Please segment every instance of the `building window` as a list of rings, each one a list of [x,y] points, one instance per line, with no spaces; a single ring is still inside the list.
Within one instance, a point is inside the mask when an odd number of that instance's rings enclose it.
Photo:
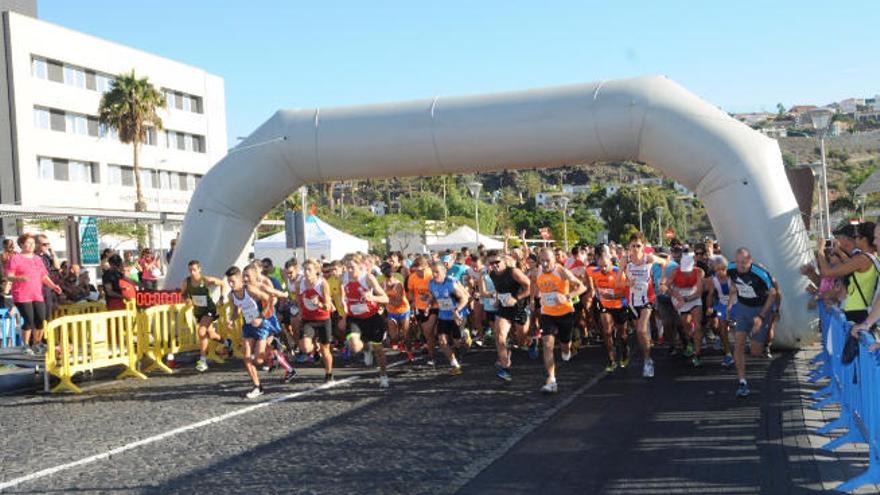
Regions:
[[[36,128],[43,129],[50,129],[50,113],[48,109],[36,107],[34,109],[34,124]]]
[[[159,171],[159,189],[167,190],[171,188],[170,175],[168,171]]]
[[[61,132],[66,132],[66,121],[64,113],[56,110],[50,110],[50,126],[51,130]]]
[[[142,169],[138,172],[140,172],[140,176],[141,186],[144,188],[154,188],[153,181],[153,171],[148,169]]]
[[[203,112],[202,99],[199,97],[193,96],[192,99],[192,111],[195,113],[202,114]]]
[[[64,82],[65,84],[81,88],[86,88],[86,78],[85,71],[79,68],[65,65],[64,68]]]
[[[119,141],[118,132],[115,128],[108,126],[103,125],[99,125],[98,132],[99,137],[108,139],[114,141]]]
[[[117,165],[107,165],[107,184],[114,186],[122,186],[122,167]]]
[[[177,133],[176,136],[177,145],[177,149],[181,150],[185,150],[186,148],[185,141],[186,135],[182,133]]]
[[[114,79],[110,76],[103,74],[98,73],[96,76],[96,88],[98,92],[105,93],[111,89]]]
[[[92,183],[93,181],[92,163],[76,161],[68,161],[68,174],[70,182]]]
[[[166,146],[167,148],[171,148],[176,147],[177,138],[176,136],[176,132],[174,131],[166,131]]]
[[[196,176],[191,174],[187,174],[186,177],[186,190],[191,191],[195,190],[196,184]]]
[[[175,107],[175,95],[173,92],[165,90],[166,108],[170,109]]]
[[[184,111],[191,112],[192,110],[191,101],[191,97],[188,95],[183,95],[181,96],[182,102],[182,108]]]
[[[177,181],[175,189],[182,191],[188,190],[188,175],[184,173],[177,174]]]
[[[145,144],[153,146],[156,146],[157,142],[157,134],[155,128],[151,127],[147,127],[145,130]]]
[[[81,135],[88,135],[88,119],[82,115],[68,113],[65,117],[67,131],[74,134]]]
[[[48,65],[46,59],[36,58],[32,58],[32,75],[37,78],[44,79],[48,79]]]
[[[38,157],[39,174],[41,179],[48,180],[54,180],[54,164],[51,158]]]

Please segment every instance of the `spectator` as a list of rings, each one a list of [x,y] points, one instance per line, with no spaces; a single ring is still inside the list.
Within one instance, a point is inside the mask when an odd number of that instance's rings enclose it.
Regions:
[[[86,294],[85,300],[92,302],[97,301],[101,298],[97,288],[90,282],[90,275],[88,271],[81,271],[78,276],[78,285],[81,291]]]
[[[166,264],[170,265],[177,242],[177,239],[172,239],[170,242],[170,247],[168,251],[166,252],[165,257]]]
[[[123,269],[125,276],[133,281],[138,286],[140,286],[140,268],[131,251],[124,251],[123,256],[124,260]]]
[[[45,352],[45,347],[42,343],[42,335],[47,315],[46,307],[42,287],[46,286],[56,293],[60,293],[61,289],[50,277],[42,256],[36,255],[36,240],[31,234],[23,234],[17,239],[22,252],[11,257],[6,266],[6,278],[12,282],[12,297],[15,305],[23,319],[22,328],[22,335],[27,354],[33,355],[38,352]]]
[[[61,280],[60,263],[53,250],[50,241],[46,236],[41,234],[36,237],[36,249],[46,268],[48,274],[55,285],[60,285]],[[51,319],[55,308],[58,303],[58,297],[59,291],[55,291],[48,286],[44,285],[42,289],[45,308],[45,316],[47,321]]]
[[[125,299],[133,299],[136,285],[134,281],[126,277],[123,271],[123,260],[118,254],[114,254],[108,259],[109,267],[104,273],[102,277],[102,285],[104,290],[106,305],[108,310],[114,310],[125,309]]]
[[[158,279],[162,276],[161,263],[150,248],[144,248],[138,261],[138,265],[141,275],[141,288],[148,290],[158,290]]]

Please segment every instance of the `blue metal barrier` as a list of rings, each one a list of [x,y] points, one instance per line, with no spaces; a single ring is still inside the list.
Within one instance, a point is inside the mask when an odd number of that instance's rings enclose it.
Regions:
[[[17,312],[13,312],[7,308],[2,308],[0,311],[0,348],[20,347],[22,345],[21,326],[21,319]]]
[[[827,388],[830,396],[810,407],[819,408],[835,402],[840,403],[840,417],[816,430],[821,433],[827,433],[844,427],[847,431],[821,448],[831,450],[845,444],[854,442],[867,443],[869,448],[869,466],[865,472],[837,487],[838,491],[851,492],[863,485],[880,482],[880,389],[880,352],[869,350],[876,341],[871,333],[861,332],[858,358],[849,364],[844,364],[841,359],[844,346],[852,324],[847,322],[842,312],[835,308],[827,309],[820,304],[820,316],[822,320],[824,361],[823,367],[827,362],[831,380]]]

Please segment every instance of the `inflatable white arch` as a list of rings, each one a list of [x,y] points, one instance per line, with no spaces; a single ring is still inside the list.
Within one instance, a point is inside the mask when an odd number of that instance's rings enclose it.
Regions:
[[[798,272],[798,266],[811,259],[808,238],[785,173],[777,144],[664,77],[652,76],[630,79],[484,95],[435,98],[405,102],[324,109],[280,110],[218,163],[202,179],[192,198],[167,280],[175,286],[185,276],[187,260],[199,259],[207,273],[220,274],[239,258],[256,225],[269,210],[302,185],[340,179],[446,174],[617,160],[642,161],[684,184],[702,199],[714,229],[728,257],[737,246],[745,246],[777,277],[783,294],[783,315],[777,330],[777,344],[798,348],[814,335],[815,315],[806,310],[805,280]]]

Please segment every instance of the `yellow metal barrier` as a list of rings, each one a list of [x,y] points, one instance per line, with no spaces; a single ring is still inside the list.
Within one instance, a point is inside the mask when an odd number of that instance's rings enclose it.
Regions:
[[[219,317],[216,323],[217,331],[224,339],[229,338],[233,343],[233,357],[243,358],[243,352],[241,331],[242,327],[242,319],[240,313],[234,321],[230,317],[232,310],[232,302],[224,302],[216,305]]]
[[[89,314],[107,311],[106,306],[104,302],[83,302],[85,303],[66,304],[60,305],[55,308],[52,315],[53,319],[65,316],[70,316],[84,314]]]
[[[139,340],[139,357],[148,359],[152,362],[143,370],[148,373],[157,369],[172,374],[172,369],[163,362],[163,358],[169,354],[184,352],[199,351],[198,323],[194,318],[192,305],[187,304],[153,306],[138,313],[137,321]],[[240,321],[231,322],[228,317],[228,305],[221,304],[216,307],[220,318],[215,324],[220,337],[232,339],[234,355],[241,357],[240,344]],[[207,358],[218,363],[224,363],[229,356],[222,356],[217,352],[221,345],[213,341],[209,341]]]
[[[45,359],[46,372],[57,377],[62,381],[50,391],[70,390],[76,393],[81,393],[81,389],[72,383],[72,378],[75,373],[113,366],[125,366],[126,368],[117,378],[130,376],[146,380],[146,376],[137,370],[138,353],[135,348],[135,328],[134,313],[125,310],[66,316],[54,320],[47,325],[46,336],[48,347]]]

